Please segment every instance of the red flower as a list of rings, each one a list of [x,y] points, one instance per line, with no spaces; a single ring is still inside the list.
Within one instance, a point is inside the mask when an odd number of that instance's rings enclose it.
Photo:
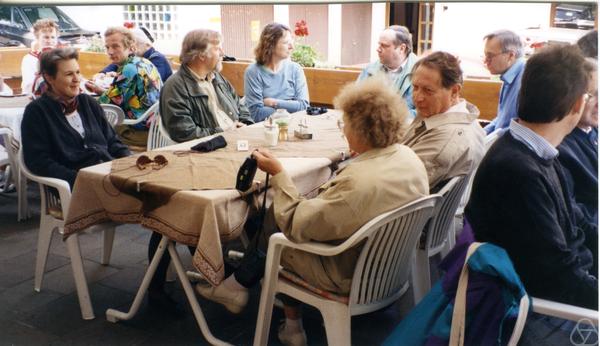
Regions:
[[[126,21],[128,22],[124,22],[123,26],[124,24],[124,28],[125,27],[129,29],[130,29],[134,28],[135,24],[132,22]]]
[[[299,37],[309,36],[308,28],[307,24],[305,20],[301,20],[295,23],[295,27],[294,34]]]

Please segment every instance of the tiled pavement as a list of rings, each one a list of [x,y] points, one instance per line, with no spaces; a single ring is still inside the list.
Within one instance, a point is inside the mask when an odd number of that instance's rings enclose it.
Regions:
[[[137,315],[132,320],[115,323],[108,322],[105,317],[106,308],[115,308],[125,311],[129,308],[147,265],[147,244],[150,233],[137,225],[125,225],[117,227],[110,266],[104,266],[99,263],[103,235],[98,232],[85,233],[80,238],[81,251],[84,258],[84,265],[96,318],[90,321],[82,320],[66,247],[59,234],[54,235],[41,292],[33,291],[33,284],[39,215],[39,191],[36,184],[29,184],[29,204],[33,214],[29,220],[16,222],[16,194],[0,194],[0,345],[194,345],[207,344],[198,327],[179,283],[168,283],[167,288],[187,313],[184,319],[174,320],[168,315],[148,308],[145,301]],[[227,342],[238,345],[248,345],[252,343],[258,310],[259,288],[254,288],[248,307],[239,315],[232,315],[219,305],[200,299],[200,303],[213,335]],[[361,316],[352,317],[352,339],[354,345],[376,345],[381,343],[398,322],[412,301],[410,289],[407,297],[384,310]],[[305,308],[304,324],[310,345],[326,345],[326,338],[321,316],[316,309]],[[279,345],[276,335],[277,326],[283,317],[282,311],[275,309],[269,344]],[[184,266],[191,268],[190,255],[183,246],[179,250]]]

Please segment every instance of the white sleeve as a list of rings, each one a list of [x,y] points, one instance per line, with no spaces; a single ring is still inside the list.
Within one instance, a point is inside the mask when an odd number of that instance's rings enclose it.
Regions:
[[[21,66],[21,75],[22,79],[21,88],[21,92],[25,94],[32,94],[32,89],[35,78],[39,68],[39,60],[35,57],[30,54],[26,54],[23,58]]]

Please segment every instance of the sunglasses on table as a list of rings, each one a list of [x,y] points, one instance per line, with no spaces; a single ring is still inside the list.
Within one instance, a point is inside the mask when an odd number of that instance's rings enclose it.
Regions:
[[[148,167],[150,167],[155,170],[159,170],[166,166],[168,163],[168,161],[165,156],[161,155],[157,155],[152,159],[146,155],[142,155],[136,159],[136,165],[139,170],[143,170],[147,168]]]

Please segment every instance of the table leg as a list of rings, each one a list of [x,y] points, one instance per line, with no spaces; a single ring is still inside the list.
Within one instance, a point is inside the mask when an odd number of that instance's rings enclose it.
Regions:
[[[95,318],[90,298],[80,250],[79,245],[78,234],[73,234],[66,239],[66,242],[71,262],[74,279],[76,286],[77,293],[83,319],[90,320]]]
[[[203,335],[210,344],[215,345],[231,345],[218,339],[213,336],[207,324],[193,289],[188,278],[174,244],[170,241],[168,248],[172,261],[184,290],[197,322]]]
[[[140,287],[137,292],[131,307],[129,311],[126,313],[113,309],[107,309],[106,313],[106,317],[108,321],[115,323],[121,320],[130,320],[137,312],[142,302],[143,298],[154,275],[158,265],[167,247],[169,240],[167,237],[163,236],[160,242],[156,252],[150,263],[150,264],[144,276]]]
[[[114,323],[120,320],[130,320],[138,311],[145,293],[160,261],[166,249],[169,251],[173,265],[174,265],[179,279],[183,287],[197,322],[203,335],[210,344],[215,345],[231,345],[214,337],[209,329],[192,287],[181,262],[179,255],[176,250],[174,242],[169,240],[166,236],[163,235],[157,250],[147,270],[140,287],[137,292],[130,310],[126,313],[113,309],[108,309],[106,312],[107,320]]]

